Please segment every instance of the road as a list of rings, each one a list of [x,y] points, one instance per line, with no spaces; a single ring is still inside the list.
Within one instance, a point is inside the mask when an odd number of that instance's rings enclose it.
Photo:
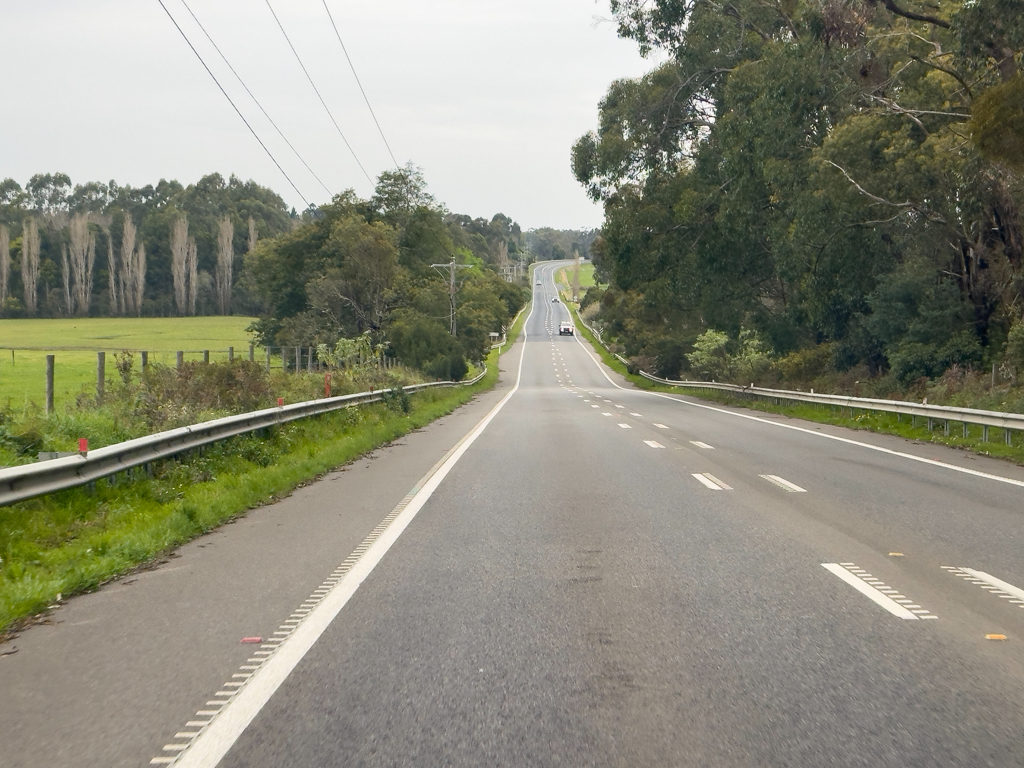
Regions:
[[[568,311],[553,299],[553,265],[543,265],[521,348],[507,355],[502,387],[429,429],[182,549],[181,556],[126,587],[117,584],[63,606],[52,625],[35,627],[16,640],[20,652],[0,659],[0,715],[5,723],[0,766],[78,765],[285,766],[1018,766],[1024,764],[1024,669],[1024,563],[1021,531],[1024,470],[963,452],[635,390],[600,364],[582,339],[556,333]]]

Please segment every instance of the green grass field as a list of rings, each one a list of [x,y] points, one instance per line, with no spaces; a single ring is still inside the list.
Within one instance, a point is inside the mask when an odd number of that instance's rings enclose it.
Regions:
[[[0,319],[0,408],[24,409],[33,403],[42,407],[45,399],[45,355],[55,354],[55,408],[73,401],[80,391],[95,391],[97,351],[107,351],[106,376],[108,380],[118,375],[111,354],[123,350],[148,351],[150,362],[174,365],[176,350],[184,351],[186,360],[201,359],[203,350],[210,350],[211,360],[225,360],[232,345],[237,356],[247,356],[249,339],[245,330],[252,317],[212,317],[162,318]]]
[[[579,277],[580,289],[585,290],[596,285],[594,274],[594,265],[590,263],[581,264]],[[562,283],[567,287],[571,287],[571,282],[574,267],[568,267],[558,271],[557,280]]]

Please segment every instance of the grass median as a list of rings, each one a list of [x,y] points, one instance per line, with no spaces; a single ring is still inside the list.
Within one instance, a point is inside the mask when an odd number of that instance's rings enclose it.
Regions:
[[[983,440],[982,426],[968,424],[966,437],[961,422],[949,422],[950,435],[946,435],[946,422],[934,418],[929,426],[928,419],[881,412],[796,402],[777,404],[767,400],[746,398],[719,391],[673,387],[656,383],[628,371],[625,365],[607,350],[581,322],[574,306],[567,302],[579,332],[592,346],[606,365],[641,389],[681,395],[735,407],[783,415],[808,421],[897,436],[923,443],[939,444],[1024,465],[1024,445],[1020,445],[1021,436],[1016,436],[1016,444],[1006,444],[1006,434],[1001,428],[989,428],[989,441]]]
[[[0,509],[0,637],[67,596],[91,590],[117,576],[148,563],[159,562],[164,553],[260,505],[286,495],[299,486],[456,409],[480,392],[492,388],[498,379],[497,350],[488,357],[487,374],[474,386],[428,390],[411,396],[391,398],[388,403],[347,409],[278,426],[261,435],[251,434],[222,441],[181,459],[154,463],[152,478],[140,470],[86,487],[67,490]]]

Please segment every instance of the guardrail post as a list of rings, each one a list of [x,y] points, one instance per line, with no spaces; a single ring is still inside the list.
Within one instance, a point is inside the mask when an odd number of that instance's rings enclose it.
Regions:
[[[231,362],[234,360],[234,348],[233,346],[229,346],[228,351],[228,361]]]
[[[205,364],[209,364],[210,360],[210,354],[209,350],[204,350],[203,353],[203,363]]]
[[[141,370],[145,370],[148,365],[148,351],[143,351],[139,354],[141,354]]]
[[[1012,431],[1008,428],[1004,428],[1004,432],[1005,444],[1008,446],[1012,446]]]
[[[965,439],[967,439],[969,435],[968,430],[968,425],[967,421],[962,423],[963,437]]]
[[[949,420],[945,420],[944,425],[944,433],[947,438],[950,434],[950,431]]]
[[[989,428],[987,425],[983,425],[982,434],[982,442],[989,442]]]
[[[46,355],[46,414],[49,415],[53,412],[54,406],[54,367],[55,355]]]
[[[176,369],[181,372],[184,362],[183,353],[184,352],[180,350],[176,352]]]
[[[97,352],[97,380],[96,389],[98,402],[102,402],[104,396],[105,374],[105,352]]]
[[[930,416],[927,420],[927,425],[929,433],[932,432],[933,428],[933,420]]]

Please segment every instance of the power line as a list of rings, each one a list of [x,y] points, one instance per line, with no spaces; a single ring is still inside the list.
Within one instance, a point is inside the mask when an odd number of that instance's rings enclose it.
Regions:
[[[345,136],[312,79],[280,21],[269,0],[265,1],[293,53],[314,90],[346,146],[352,155],[360,169],[372,185],[373,181],[365,169],[351,146]]]
[[[171,14],[162,0],[157,0],[183,38],[235,111],[260,145],[305,204],[306,208],[311,208],[309,203],[249,123],[215,76],[175,19]]]
[[[300,161],[327,193],[332,198],[333,194],[294,147],[257,99],[234,68],[191,9],[185,0],[180,0],[183,5],[227,66],[266,118]]]
[[[327,4],[326,0],[322,0],[324,6],[350,68],[377,128],[393,162],[397,168],[399,164],[395,157],[378,121],[365,91],[357,74],[352,61],[343,42],[336,24]]]

